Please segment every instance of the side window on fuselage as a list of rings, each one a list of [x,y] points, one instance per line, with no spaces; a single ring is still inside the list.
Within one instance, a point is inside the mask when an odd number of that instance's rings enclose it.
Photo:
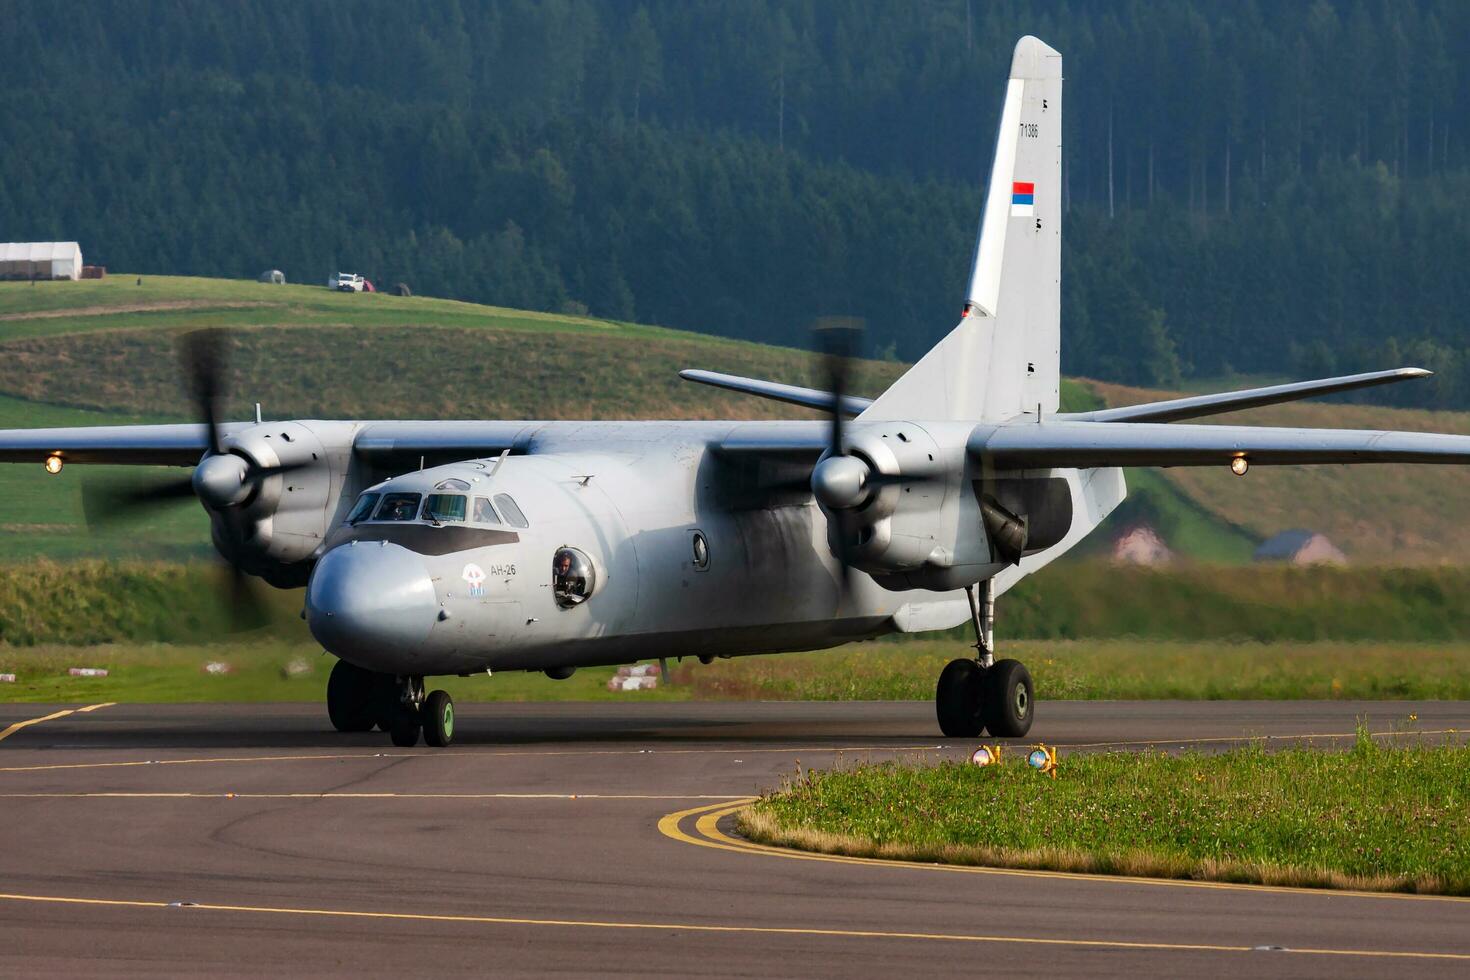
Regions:
[[[477,496],[473,498],[472,520],[477,523],[497,524],[501,523],[499,516],[492,505],[489,498]]]
[[[527,520],[514,500],[507,494],[502,493],[495,496],[494,501],[500,513],[504,516],[506,523],[513,527],[520,528],[525,528],[529,526]]]

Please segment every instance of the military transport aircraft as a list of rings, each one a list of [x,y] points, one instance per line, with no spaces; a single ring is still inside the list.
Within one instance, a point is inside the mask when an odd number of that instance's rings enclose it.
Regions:
[[[690,370],[687,379],[827,412],[825,420],[755,422],[391,421],[218,421],[216,408],[222,351],[217,334],[190,333],[183,344],[203,423],[0,431],[0,460],[42,462],[53,474],[70,462],[192,466],[191,477],[149,491],[148,500],[195,496],[211,515],[213,543],[236,570],[284,588],[306,586],[305,617],[314,636],[339,659],[326,686],[329,718],[340,731],[387,730],[396,745],[446,745],[454,738],[453,705],[443,690],[425,694],[425,676],[525,669],[564,679],[577,668],[664,657],[717,657],[821,648],[894,632],[918,632],[974,624],[977,655],[946,665],[935,691],[939,727],[949,737],[1023,737],[1035,716],[1031,678],[1022,663],[994,657],[993,616],[996,596],[1077,544],[1125,497],[1124,466],[1228,466],[1238,475],[1260,465],[1387,462],[1470,463],[1470,437],[1419,433],[1172,424],[1182,420],[1427,375],[1410,368],[1080,413],[1059,413],[1062,59],[1038,38],[1024,37],[1015,48],[969,281],[958,325],[881,396],[871,401],[847,395],[841,357],[833,357],[829,391]]]

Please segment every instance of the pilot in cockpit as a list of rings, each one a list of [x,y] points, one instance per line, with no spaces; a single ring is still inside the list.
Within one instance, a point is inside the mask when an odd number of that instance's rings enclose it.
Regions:
[[[418,495],[392,495],[385,503],[383,511],[379,516],[378,520],[401,521],[412,520],[416,515]]]

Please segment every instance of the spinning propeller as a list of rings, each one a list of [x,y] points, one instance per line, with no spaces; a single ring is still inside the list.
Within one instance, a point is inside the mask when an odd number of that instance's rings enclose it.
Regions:
[[[192,496],[199,500],[211,511],[228,517],[239,514],[235,509],[250,499],[266,479],[307,467],[304,463],[264,466],[226,449],[219,415],[226,364],[224,331],[209,328],[183,335],[180,347],[180,361],[200,420],[208,432],[208,454],[187,478],[164,480],[113,480],[83,484],[83,509],[89,526],[99,527],[141,517],[148,512]],[[246,575],[234,562],[230,562],[229,602],[239,629],[262,624],[266,618],[248,584]],[[230,521],[237,526],[244,522]]]
[[[856,514],[886,487],[901,484],[915,485],[941,479],[940,473],[882,473],[863,457],[848,452],[844,437],[846,421],[844,412],[840,409],[848,392],[852,364],[860,345],[862,329],[858,320],[836,318],[818,324],[814,331],[823,359],[826,388],[832,395],[828,448],[811,473],[810,489],[836,531],[830,536],[841,571],[843,592],[848,589],[863,526]]]

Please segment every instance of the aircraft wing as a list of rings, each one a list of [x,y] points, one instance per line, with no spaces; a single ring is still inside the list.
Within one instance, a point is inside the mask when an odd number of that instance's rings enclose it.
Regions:
[[[0,462],[42,462],[51,455],[60,455],[65,463],[122,464],[177,466],[195,466],[211,445],[206,426],[194,423],[177,424],[96,426],[0,430]],[[416,466],[420,457],[448,457],[457,459],[498,455],[503,450],[521,451],[541,423],[521,421],[374,421],[362,423],[354,439],[354,452],[380,462],[402,461],[405,466]],[[227,436],[254,423],[223,423],[220,434]]]
[[[1431,376],[1433,372],[1420,368],[1407,367],[1397,369],[1284,384],[1259,388],[1189,397],[1080,413],[1062,413],[1055,416],[1058,420],[1100,422],[1164,422],[1201,417]]]
[[[682,379],[768,399],[827,412],[832,411],[835,397],[831,392],[814,389],[696,369],[687,369],[678,372]],[[855,417],[872,404],[872,400],[854,396],[842,396],[842,410],[844,415]]]
[[[818,421],[771,421],[740,423],[721,439],[710,446],[716,453],[730,457],[765,457],[795,461],[802,460],[814,461],[829,447],[830,429],[827,423]]]
[[[461,459],[490,457],[507,450],[518,453],[524,452],[536,430],[545,423],[532,421],[370,421],[362,424],[354,439],[353,448],[356,455],[380,462],[399,461],[416,466],[419,457]]]
[[[195,466],[210,444],[207,427],[199,424],[179,424],[102,426],[0,430],[0,462],[42,462],[49,456],[58,455],[67,463],[87,463]],[[240,424],[225,424],[221,429],[227,434]]]
[[[1000,469],[1136,466],[1194,466],[1227,465],[1236,457],[1245,457],[1251,465],[1349,463],[1470,463],[1470,436],[1412,432],[1143,423],[1125,424],[1092,422],[1052,421],[1037,423],[977,427],[968,442],[969,453]]]

